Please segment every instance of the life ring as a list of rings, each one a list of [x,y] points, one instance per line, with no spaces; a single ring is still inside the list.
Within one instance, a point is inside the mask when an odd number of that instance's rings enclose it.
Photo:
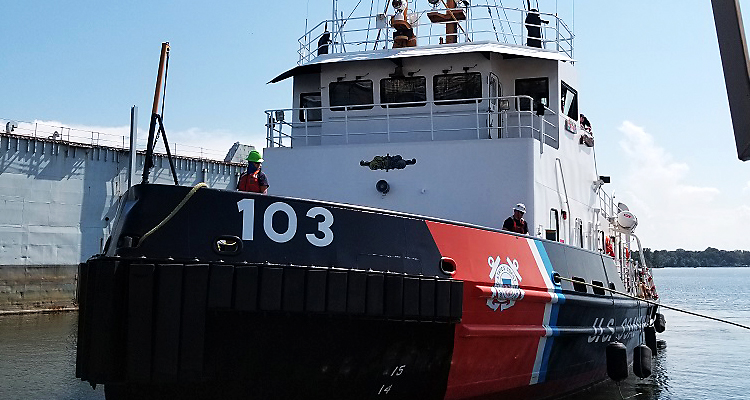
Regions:
[[[615,256],[615,254],[610,237],[606,237],[605,240],[605,254],[609,255],[613,257]]]

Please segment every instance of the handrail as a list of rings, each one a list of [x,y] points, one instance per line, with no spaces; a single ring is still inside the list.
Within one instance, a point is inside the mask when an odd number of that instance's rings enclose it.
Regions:
[[[560,173],[560,177],[562,181],[565,198],[565,202],[567,210],[568,215],[572,215],[571,213],[569,199],[563,171],[562,162],[558,156],[556,159],[556,166]],[[570,240],[570,226],[566,231],[566,236],[567,234],[566,240]]]
[[[272,147],[292,147],[293,140],[303,140],[297,145],[308,145],[311,138],[342,137],[345,143],[352,137],[367,135],[381,135],[390,143],[395,135],[429,133],[429,141],[436,140],[435,133],[458,134],[473,131],[476,138],[501,138],[530,136],[546,144],[556,146],[559,140],[557,126],[550,119],[554,121],[557,114],[545,107],[546,117],[538,116],[534,108],[533,98],[529,96],[502,96],[469,99],[367,104],[329,107],[292,108],[267,110],[267,146]],[[327,133],[321,132],[322,126],[340,123],[340,128]],[[408,129],[398,129],[405,124],[393,123],[400,120],[410,120]],[[310,121],[311,115],[321,120]],[[456,121],[461,121],[464,125],[458,126]],[[447,126],[449,120],[454,126]],[[495,110],[490,106],[495,103]]]
[[[344,28],[334,32],[325,30],[326,26],[333,27],[337,21],[329,20],[322,21],[309,30],[299,39],[298,64],[302,65],[311,61],[318,56],[322,47],[326,47],[329,53],[347,53],[393,48],[393,30],[388,23],[390,15],[353,16],[347,20]],[[482,5],[472,5],[465,8],[471,23],[460,24],[464,29],[463,34],[457,35],[459,42],[482,41],[490,41],[515,45],[524,45],[527,39],[525,19],[529,11],[522,9],[510,7]],[[572,59],[575,35],[565,22],[555,14],[539,13],[544,19],[548,19],[550,23],[539,26],[542,31],[542,45],[545,49],[566,55]],[[425,11],[416,11],[414,29],[418,46],[438,45],[445,34],[440,28],[446,23],[432,23],[427,19]],[[326,32],[329,33],[330,43],[320,43]],[[431,11],[446,13],[446,8],[436,8]],[[496,9],[494,13],[485,11],[492,8]],[[509,32],[504,29],[507,25]]]
[[[29,122],[0,118],[0,133],[4,133],[18,136],[51,141],[58,143],[65,143],[96,147],[105,147],[124,150],[130,149],[128,127],[111,128],[112,131],[123,131],[121,135],[113,133],[101,132],[39,122]],[[172,153],[178,156],[220,161],[224,160],[226,153],[218,150],[196,146],[174,143],[171,146]],[[145,138],[137,141],[137,147],[138,151],[145,150],[147,141]],[[14,122],[18,125],[10,132],[5,132],[6,122]],[[163,145],[157,145],[156,150],[161,152]]]

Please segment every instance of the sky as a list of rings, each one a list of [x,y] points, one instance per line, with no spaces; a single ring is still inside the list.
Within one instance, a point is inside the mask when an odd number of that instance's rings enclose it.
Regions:
[[[306,18],[310,27],[331,15],[329,0],[287,0],[263,3],[217,0],[210,2],[180,1],[137,1],[121,2],[39,0],[27,1],[0,0],[0,92],[0,122],[11,120],[117,135],[127,135],[131,105],[139,106],[139,135],[147,135],[161,41],[170,41],[171,48],[164,122],[170,142],[182,149],[203,149],[208,156],[221,158],[235,141],[265,148],[265,110],[291,107],[291,80],[271,85],[266,82],[297,64],[298,38],[304,34]],[[579,76],[580,111],[593,123],[598,174],[612,176],[604,190],[629,206],[640,222],[636,232],[648,248],[699,250],[711,247],[727,250],[750,250],[746,227],[750,227],[750,164],[737,160],[710,0],[682,0],[607,2],[599,0],[539,0],[542,13],[574,9],[575,57]],[[358,3],[354,0],[339,0],[339,10],[348,12]],[[750,0],[739,0],[748,26]],[[522,0],[504,1],[505,6],[521,7]]]

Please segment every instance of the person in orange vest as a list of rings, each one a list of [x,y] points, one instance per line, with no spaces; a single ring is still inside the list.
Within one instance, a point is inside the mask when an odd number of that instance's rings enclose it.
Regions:
[[[260,193],[267,194],[267,188],[269,187],[268,180],[264,172],[261,171],[261,167],[263,160],[260,153],[256,150],[252,150],[247,156],[248,166],[248,170],[240,176],[237,189],[240,191]]]
[[[518,203],[513,210],[513,215],[505,220],[503,225],[503,229],[505,230],[522,234],[528,234],[528,227],[526,221],[522,218],[526,211],[526,206],[522,203]]]

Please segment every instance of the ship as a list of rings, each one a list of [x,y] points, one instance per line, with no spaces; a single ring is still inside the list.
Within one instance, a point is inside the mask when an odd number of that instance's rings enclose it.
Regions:
[[[268,194],[213,188],[148,183],[148,165],[142,182],[125,192],[103,252],[80,265],[77,376],[93,385],[104,384],[107,398],[428,399],[556,398],[608,379],[621,379],[631,364],[644,377],[652,354],[643,350],[660,322],[656,289],[635,230],[639,222],[628,207],[603,191],[610,178],[596,172],[594,132],[579,108],[572,31],[560,17],[531,7],[478,6],[461,1],[392,1],[382,10],[344,18],[335,1],[332,18],[312,27],[299,40],[299,63],[271,81],[293,80],[292,108],[268,110],[263,168],[272,178]],[[162,128],[157,105],[160,81],[158,77],[149,143]],[[502,227],[513,211],[523,214],[525,229]],[[163,45],[159,73],[161,78],[166,51]]]

